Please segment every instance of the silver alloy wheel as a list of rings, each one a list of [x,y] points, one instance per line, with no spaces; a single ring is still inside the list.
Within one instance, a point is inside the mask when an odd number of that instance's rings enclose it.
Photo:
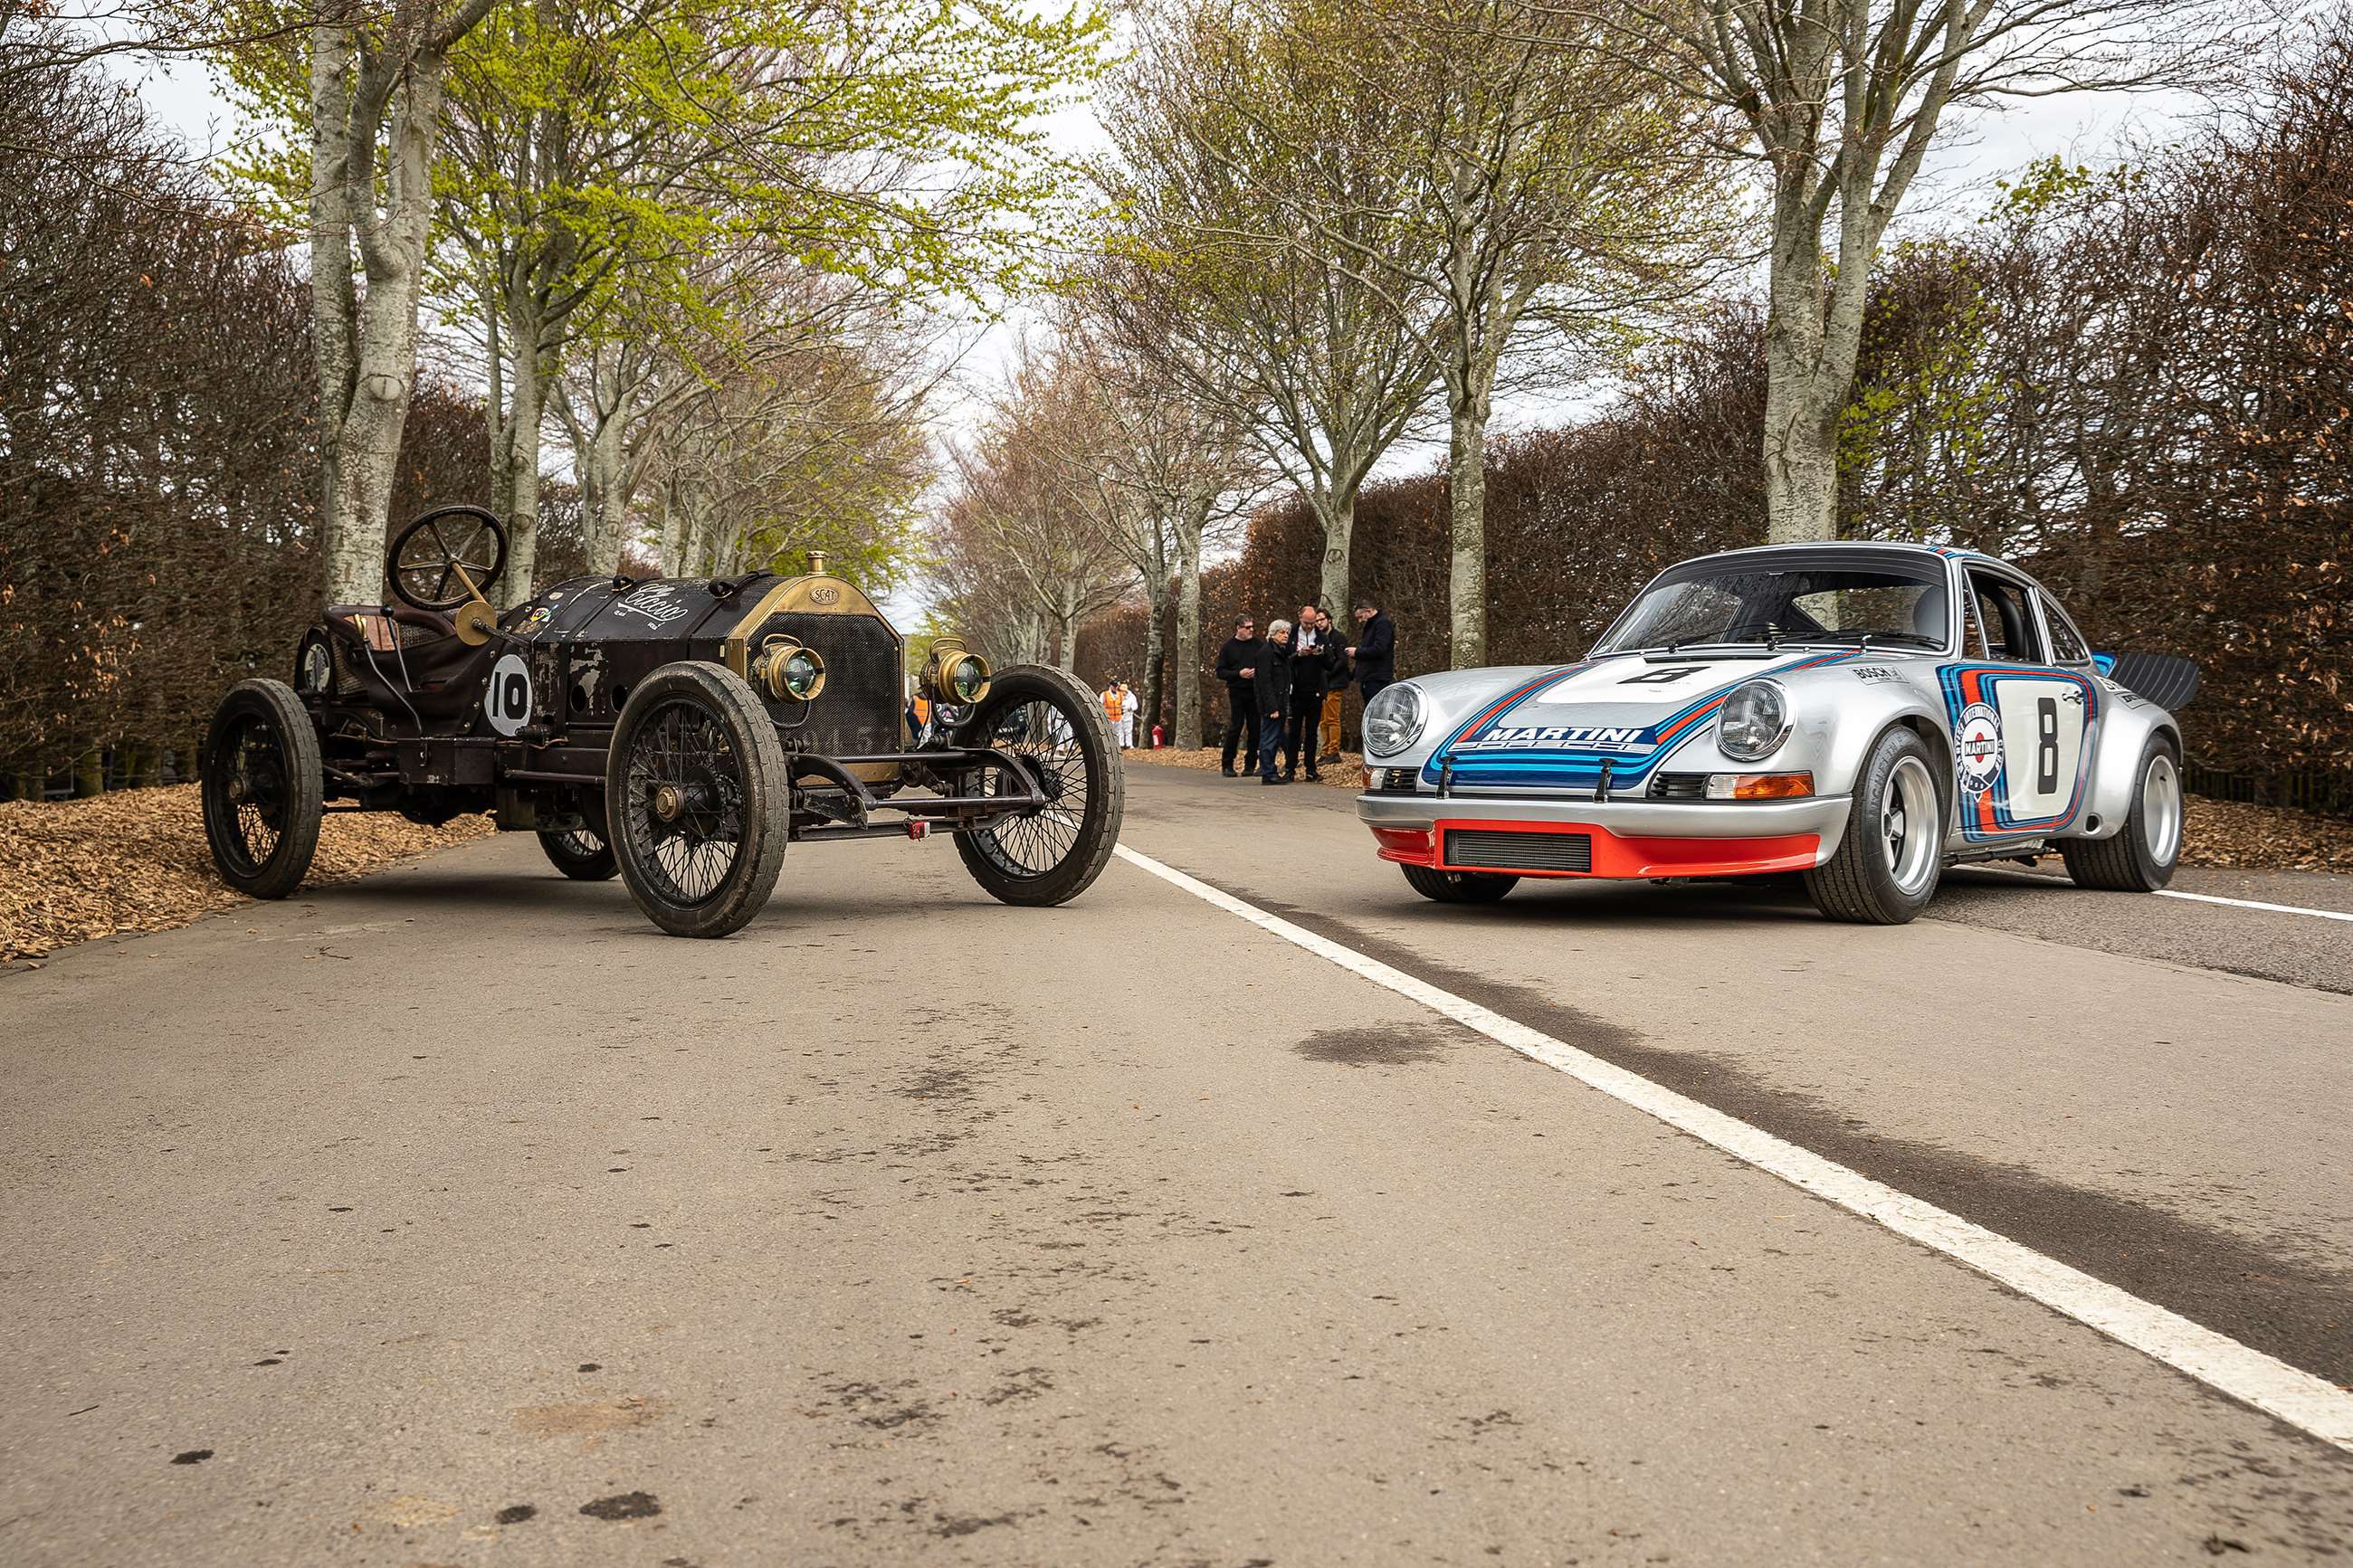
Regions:
[[[1926,766],[1918,757],[1906,755],[1898,762],[1889,776],[1883,804],[1880,826],[1886,867],[1898,890],[1908,898],[1920,893],[1935,871],[1939,849],[1939,816],[1936,790]]]
[[[2160,751],[2151,758],[2144,778],[2141,804],[2145,841],[2154,863],[2160,868],[2172,867],[2179,851],[2183,819],[2182,794],[2179,773],[2170,756]]]

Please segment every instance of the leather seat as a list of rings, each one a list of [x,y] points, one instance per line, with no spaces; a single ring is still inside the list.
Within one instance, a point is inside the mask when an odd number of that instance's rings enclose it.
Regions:
[[[322,611],[326,626],[343,646],[339,662],[357,680],[366,700],[392,718],[412,710],[428,729],[450,732],[465,729],[467,717],[480,705],[482,682],[501,651],[495,640],[470,647],[459,638],[448,616],[402,605],[330,605]]]

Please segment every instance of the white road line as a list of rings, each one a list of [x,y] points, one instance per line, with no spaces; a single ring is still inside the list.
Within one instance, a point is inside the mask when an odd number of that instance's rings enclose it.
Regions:
[[[2157,890],[2157,896],[2191,900],[2271,912],[2292,914],[2345,921],[2353,921],[2353,912],[2322,910],[2209,895],[2168,889]]]
[[[2323,910],[2217,896],[2169,889],[2155,889],[2156,896],[2265,911],[2353,922],[2353,911]],[[1971,864],[1962,868],[1973,872],[1985,872],[2060,887],[2073,886],[2065,879],[2035,872],[1986,865]]]
[[[2353,1450],[2353,1394],[1921,1200],[1917,1199],[1277,916],[1122,845],[1120,857],[1196,897],[1546,1065],[1741,1160],[1962,1263],[2216,1389],[2340,1447]]]

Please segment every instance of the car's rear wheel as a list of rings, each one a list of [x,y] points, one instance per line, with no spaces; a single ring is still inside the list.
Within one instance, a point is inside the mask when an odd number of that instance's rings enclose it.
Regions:
[[[773,722],[748,684],[723,665],[684,660],[658,668],[631,692],[614,731],[607,762],[607,822],[618,869],[635,901],[654,923],[671,934],[712,939],[731,934],[756,915],[773,891],[786,843],[789,775]]]
[[[553,866],[567,879],[597,881],[612,879],[617,872],[617,861],[610,844],[594,829],[585,826],[565,831],[542,831],[537,835],[543,850]]]
[[[1459,904],[1484,904],[1496,902],[1509,893],[1521,879],[1506,874],[1439,869],[1413,865],[1400,865],[1406,879],[1415,891],[1436,902]]]
[[[228,885],[257,899],[283,899],[300,885],[315,854],[323,810],[323,774],[318,736],[307,711],[290,687],[276,679],[258,679],[239,682],[224,697],[207,731],[201,760],[201,797],[207,840],[216,867]]]
[[[2094,889],[2148,892],[2166,887],[2178,866],[2183,837],[2183,794],[2179,766],[2170,744],[2162,737],[2151,737],[2139,759],[2138,784],[2127,819],[2116,836],[2097,840],[2062,840],[2058,847],[2072,879],[2080,887]]]
[[[1833,920],[1859,923],[1896,924],[1909,922],[1931,900],[1941,877],[1946,811],[1925,742],[1909,729],[1889,730],[1874,744],[1856,779],[1847,828],[1836,851],[1827,862],[1804,873],[1808,892],[1821,913]]]
[[[1045,906],[1063,903],[1091,886],[1112,855],[1124,815],[1124,776],[1101,702],[1087,689],[1059,668],[1022,665],[994,675],[987,694],[955,731],[959,745],[991,748],[1018,758],[1039,782],[1047,802],[1042,807],[955,835],[958,854],[976,880],[989,894],[1011,905]],[[992,768],[971,786],[979,794],[1004,794],[1013,786],[1002,770]]]

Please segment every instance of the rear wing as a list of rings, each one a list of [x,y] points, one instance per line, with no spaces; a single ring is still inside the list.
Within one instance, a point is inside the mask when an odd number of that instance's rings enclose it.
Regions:
[[[2093,655],[2094,666],[2103,673],[2132,693],[2170,711],[2179,710],[2195,699],[2200,682],[2196,664],[2185,658],[2158,654],[2102,652]]]

